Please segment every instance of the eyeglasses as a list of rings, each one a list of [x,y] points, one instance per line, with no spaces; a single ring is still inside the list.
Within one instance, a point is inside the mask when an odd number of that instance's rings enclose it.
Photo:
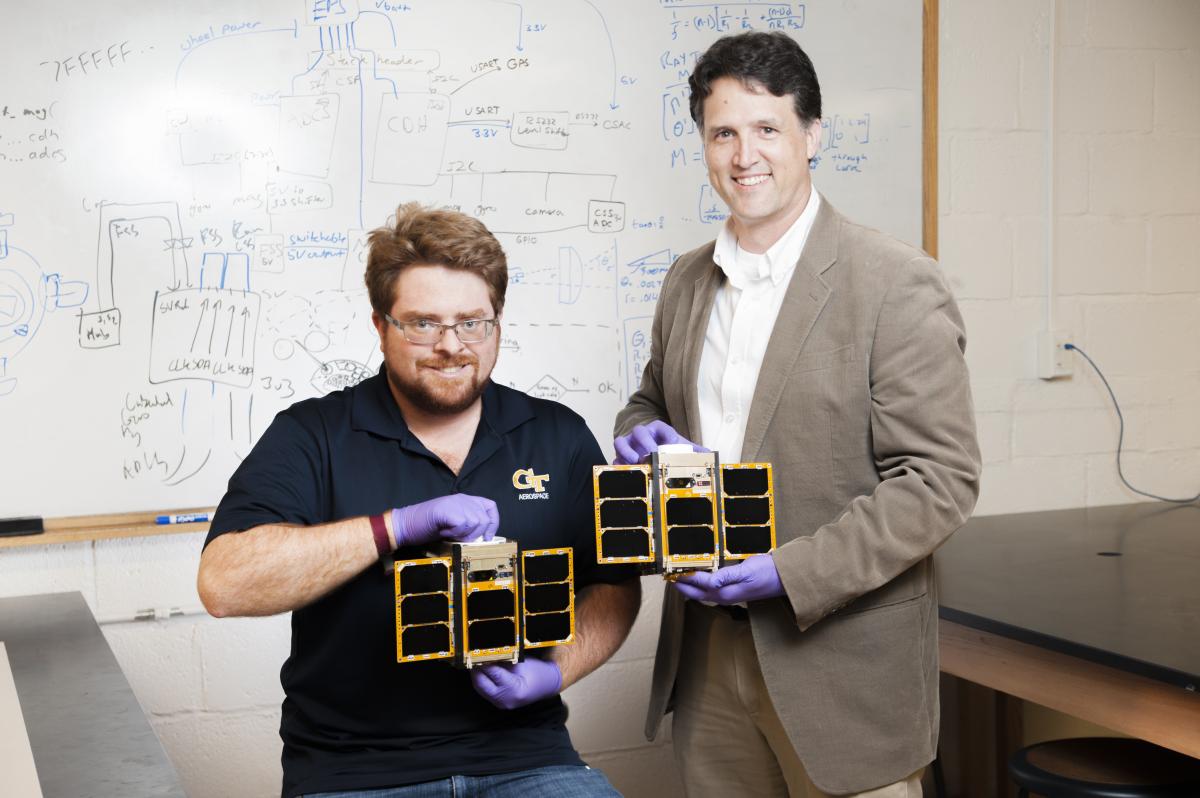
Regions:
[[[451,324],[442,324],[426,319],[402,322],[385,313],[384,318],[402,333],[406,340],[412,343],[426,345],[437,344],[447,330],[452,330],[461,343],[479,343],[488,339],[497,323],[497,319],[470,319]]]

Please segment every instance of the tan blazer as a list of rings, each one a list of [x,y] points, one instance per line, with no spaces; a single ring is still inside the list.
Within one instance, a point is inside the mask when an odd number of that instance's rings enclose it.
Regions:
[[[937,606],[930,554],[968,518],[977,497],[980,463],[964,349],[964,323],[936,263],[919,250],[846,220],[824,198],[775,324],[752,399],[740,461],[768,461],[774,465],[778,548],[773,554],[787,597],[751,603],[750,613],[756,649],[772,701],[814,785],[830,793],[862,791],[902,779],[929,763],[935,754],[938,726]],[[651,356],[640,387],[617,417],[615,433],[661,418],[694,441],[700,438],[697,379],[705,333],[716,291],[725,277],[712,261],[713,243],[681,256],[666,276],[654,318]],[[652,740],[671,699],[683,633],[684,599],[669,589],[664,604],[646,731]]]

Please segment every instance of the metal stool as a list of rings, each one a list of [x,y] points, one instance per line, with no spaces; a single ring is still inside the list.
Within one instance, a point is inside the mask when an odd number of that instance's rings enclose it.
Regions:
[[[1008,773],[1018,787],[1021,798],[1034,794],[1050,798],[1197,798],[1200,794],[1200,761],[1138,739],[1094,737],[1053,740],[1025,747],[1017,751],[1009,760]]]

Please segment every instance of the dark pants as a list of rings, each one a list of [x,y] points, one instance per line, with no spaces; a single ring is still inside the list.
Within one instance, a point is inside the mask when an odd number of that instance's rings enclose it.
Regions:
[[[552,766],[543,768],[486,776],[456,776],[435,781],[390,788],[330,793],[311,794],[303,798],[531,798],[535,796],[554,796],[564,798],[620,798],[620,794],[611,785],[601,771],[581,766]]]

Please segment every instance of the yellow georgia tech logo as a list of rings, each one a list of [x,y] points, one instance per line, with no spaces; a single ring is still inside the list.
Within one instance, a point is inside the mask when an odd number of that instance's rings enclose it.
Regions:
[[[550,474],[535,474],[533,468],[517,469],[513,474],[512,481],[513,486],[519,490],[527,490],[531,489],[538,493],[545,493],[545,489],[544,484],[550,480]]]

